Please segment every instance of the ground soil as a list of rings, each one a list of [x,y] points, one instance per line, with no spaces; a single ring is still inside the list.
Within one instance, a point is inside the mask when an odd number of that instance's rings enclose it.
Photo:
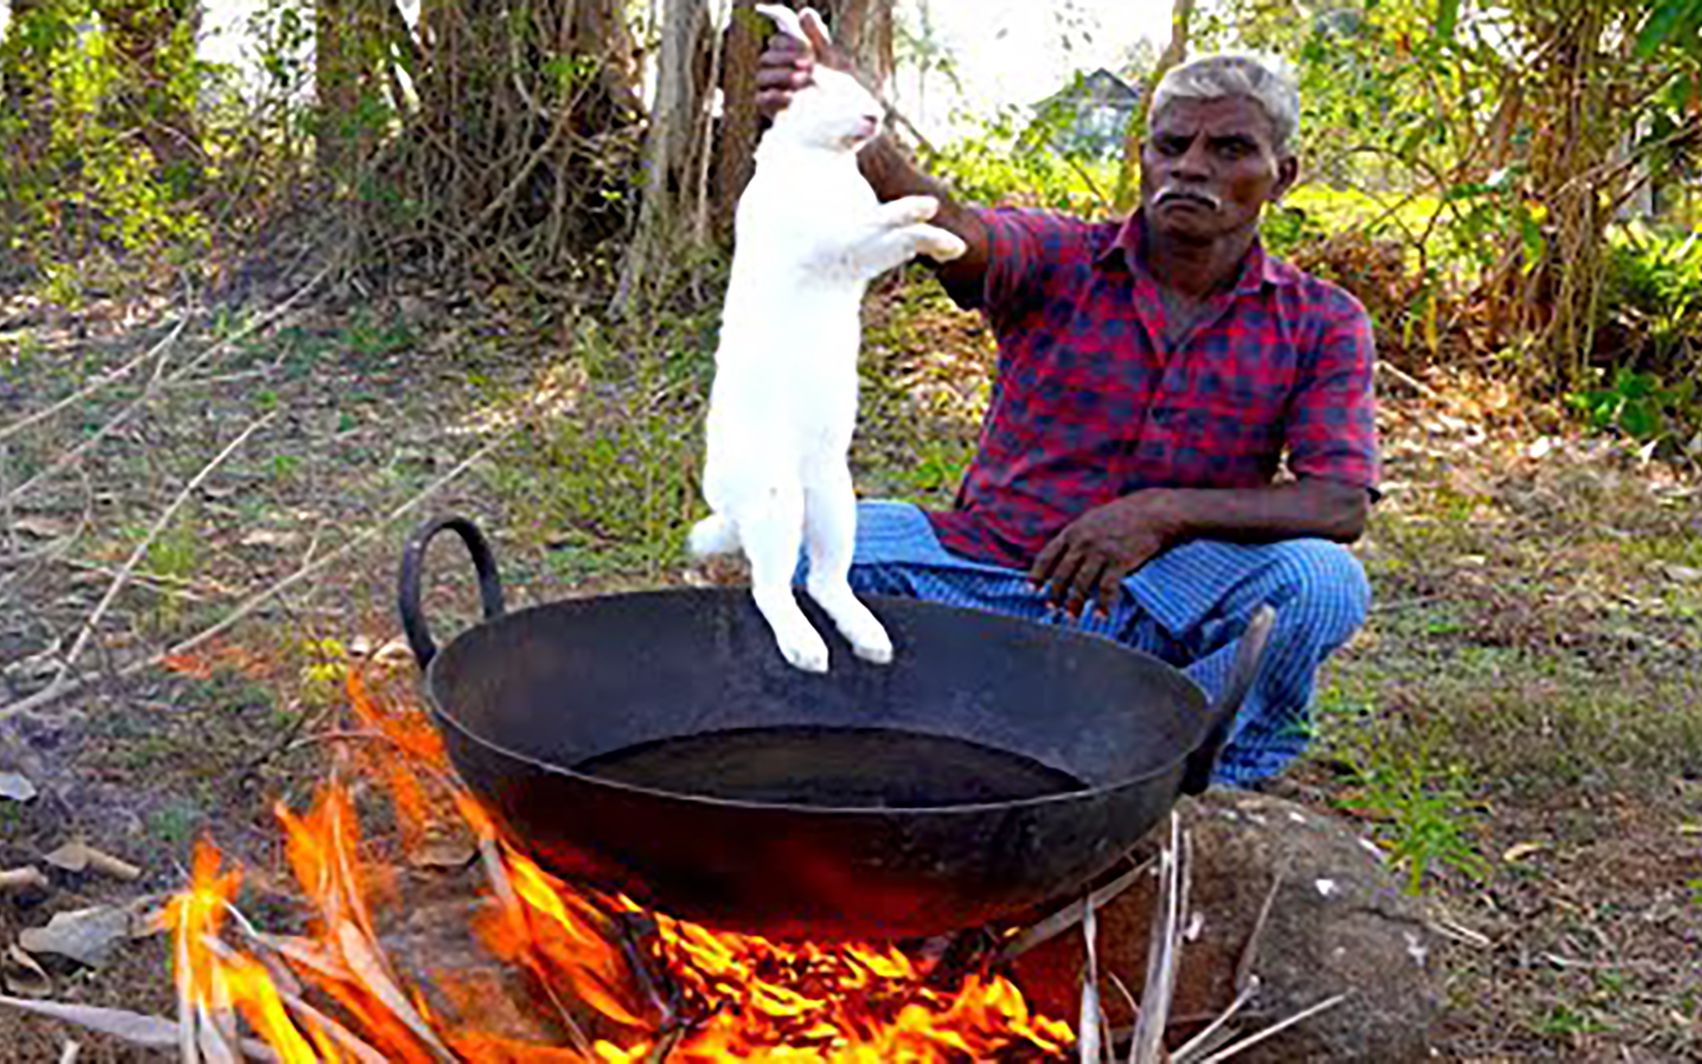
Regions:
[[[24,714],[0,719],[0,769],[25,773],[41,793],[27,804],[0,799],[0,869],[25,864],[75,835],[143,867],[136,883],[53,871],[51,890],[0,896],[0,943],[68,908],[123,903],[182,884],[192,840],[205,832],[250,870],[245,909],[282,925],[300,919],[280,857],[273,803],[305,806],[336,744],[316,738],[347,724],[336,683],[340,666],[395,639],[393,571],[408,527],[432,513],[470,512],[494,534],[514,603],[691,580],[676,543],[692,511],[696,420],[707,375],[708,324],[700,318],[658,320],[642,346],[569,314],[540,312],[504,290],[452,295],[421,284],[378,295],[321,281],[262,329],[220,345],[313,279],[300,269],[188,311],[164,297],[93,303],[73,313],[16,296],[0,303],[0,431],[160,342],[186,312],[184,332],[123,379],[0,441],[0,498],[99,434],[82,458],[0,505],[0,707],[46,687],[139,543],[148,542],[70,671],[84,686]],[[1448,953],[1450,1012],[1437,1047],[1442,1059],[1684,1060],[1702,1057],[1702,591],[1702,495],[1691,472],[1579,431],[1478,376],[1412,370],[1382,380],[1386,492],[1359,551],[1376,589],[1372,619],[1321,677],[1313,752],[1276,787],[1284,795],[1361,822],[1455,929]],[[864,424],[855,459],[862,491],[946,503],[972,446],[992,348],[980,324],[914,284],[886,289],[871,308]],[[158,937],[134,941],[99,971],[51,964],[54,998],[172,1014],[166,946]],[[9,1060],[55,1059],[68,1036],[94,1061],[145,1058],[104,1039],[0,1010],[0,1045]],[[444,634],[471,619],[474,593],[458,552],[437,547],[428,606]],[[253,596],[333,555],[219,636],[150,668],[134,666],[206,630]],[[149,530],[225,443],[270,416],[154,533]]]

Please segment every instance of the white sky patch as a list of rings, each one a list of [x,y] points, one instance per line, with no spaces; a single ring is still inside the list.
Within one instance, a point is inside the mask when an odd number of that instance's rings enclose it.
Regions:
[[[1001,107],[1033,105],[1061,88],[1076,70],[1090,71],[1100,66],[1116,67],[1138,39],[1145,38],[1161,49],[1169,39],[1171,0],[1053,0],[1047,3],[1022,0],[895,0],[895,17],[907,26],[920,26],[924,11],[955,68],[964,93],[958,99],[943,76],[932,78],[924,93],[919,91],[912,77],[900,77],[896,90],[897,102],[931,136],[960,131],[952,125],[952,111],[960,107],[987,117]]]

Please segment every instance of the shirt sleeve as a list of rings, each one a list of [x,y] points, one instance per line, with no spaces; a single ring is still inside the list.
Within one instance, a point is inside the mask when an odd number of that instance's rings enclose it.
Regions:
[[[1338,292],[1339,304],[1332,308],[1302,383],[1290,402],[1285,441],[1289,454],[1288,467],[1297,476],[1320,476],[1375,491],[1380,474],[1374,392],[1375,345],[1369,317],[1356,299]]]
[[[1048,280],[1079,239],[1083,223],[1071,217],[1043,210],[1001,207],[974,210],[987,232],[988,264],[980,290],[954,293],[954,298],[963,309],[981,309],[996,323],[1013,320],[1037,303],[1047,288]]]

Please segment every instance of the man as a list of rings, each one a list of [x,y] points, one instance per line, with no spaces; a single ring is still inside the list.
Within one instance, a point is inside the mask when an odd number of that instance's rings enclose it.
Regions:
[[[1210,694],[1225,681],[1239,635],[1257,606],[1270,602],[1278,613],[1267,655],[1219,762],[1216,780],[1245,787],[1271,777],[1305,748],[1315,670],[1363,623],[1370,593],[1362,567],[1344,545],[1361,535],[1378,473],[1372,390],[1373,344],[1366,312],[1349,294],[1264,254],[1257,235],[1261,210],[1292,186],[1299,166],[1291,145],[1298,121],[1298,94],[1291,82],[1252,59],[1216,55],[1171,70],[1155,91],[1142,150],[1141,206],[1122,222],[1094,224],[1042,211],[967,208],[910,164],[890,139],[878,138],[859,156],[865,174],[882,200],[924,192],[942,200],[934,222],[963,238],[969,253],[936,269],[953,300],[984,313],[998,337],[998,369],[977,453],[950,512],[931,513],[897,502],[862,502],[853,585],[865,593],[899,594],[1082,626],[1177,664]],[[809,78],[814,60],[846,66],[825,40],[808,45],[777,35],[762,57],[757,79],[759,109],[772,117]],[[1272,483],[1285,452],[1290,480]]]

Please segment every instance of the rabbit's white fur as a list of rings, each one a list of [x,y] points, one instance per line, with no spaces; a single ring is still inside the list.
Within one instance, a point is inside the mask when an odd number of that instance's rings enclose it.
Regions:
[[[703,493],[713,513],[693,527],[688,547],[696,556],[742,550],[750,562],[752,594],[786,661],[803,670],[825,672],[830,661],[827,646],[799,608],[791,584],[802,546],[808,549],[807,587],[858,656],[878,664],[891,661],[893,648],[881,624],[854,595],[847,580],[855,539],[856,503],[847,458],[857,412],[861,301],[869,280],[921,253],[943,262],[965,253],[958,236],[926,223],[939,207],[933,197],[912,196],[881,204],[857,167],[856,151],[877,133],[882,112],[878,102],[849,75],[817,66],[813,85],[800,90],[774,120],[755,153],[755,171],[735,210],[735,250],[724,307],[707,422]],[[786,33],[806,40],[796,12],[757,4]]]

